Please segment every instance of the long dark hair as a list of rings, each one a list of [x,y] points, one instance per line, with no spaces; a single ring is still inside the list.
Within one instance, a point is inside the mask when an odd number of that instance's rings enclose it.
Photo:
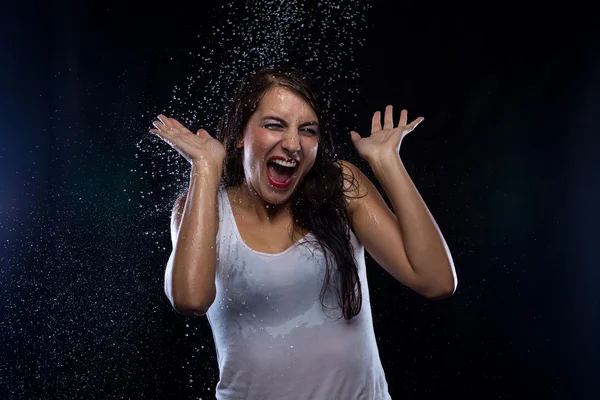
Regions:
[[[222,142],[226,150],[226,156],[223,167],[222,183],[226,188],[238,186],[244,182],[244,174],[242,160],[242,149],[235,147],[236,142],[242,138],[245,125],[258,107],[261,99],[268,90],[275,86],[281,86],[291,90],[299,95],[310,105],[318,118],[320,130],[320,140],[315,162],[290,199],[292,218],[292,236],[298,225],[302,230],[312,232],[325,256],[326,265],[325,278],[320,295],[322,306],[329,286],[332,272],[337,275],[338,304],[343,310],[343,316],[349,320],[360,312],[362,305],[361,283],[359,278],[357,265],[350,241],[350,217],[347,210],[347,192],[355,193],[356,180],[353,175],[344,173],[339,161],[334,160],[334,144],[328,124],[327,113],[322,93],[307,75],[294,68],[262,69],[247,77],[240,87],[218,125],[217,139]]]

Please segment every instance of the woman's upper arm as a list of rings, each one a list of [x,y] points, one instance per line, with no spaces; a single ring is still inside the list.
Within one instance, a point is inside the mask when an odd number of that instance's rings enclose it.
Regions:
[[[396,216],[386,204],[378,190],[362,172],[354,165],[346,161],[341,161],[346,177],[353,177],[350,182],[344,184],[349,188],[350,196],[348,207],[353,231],[358,239],[377,263],[400,282],[414,290],[419,292],[419,285],[406,253],[401,232],[399,228]]]

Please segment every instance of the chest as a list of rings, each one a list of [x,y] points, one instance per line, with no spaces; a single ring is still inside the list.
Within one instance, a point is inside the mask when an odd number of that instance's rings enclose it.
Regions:
[[[255,251],[272,254],[278,254],[287,250],[304,237],[308,233],[297,226],[293,232],[291,216],[290,218],[275,225],[262,225],[255,220],[234,209],[232,211],[237,229],[244,243],[250,248]]]

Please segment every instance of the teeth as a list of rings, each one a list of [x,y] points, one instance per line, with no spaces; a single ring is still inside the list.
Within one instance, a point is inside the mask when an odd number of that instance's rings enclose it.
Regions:
[[[276,159],[272,160],[271,161],[271,162],[287,167],[293,168],[296,167],[297,162],[295,161],[291,162],[287,162],[282,160]]]

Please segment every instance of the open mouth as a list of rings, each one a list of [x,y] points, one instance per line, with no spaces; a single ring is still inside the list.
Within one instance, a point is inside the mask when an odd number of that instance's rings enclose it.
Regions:
[[[296,176],[295,173],[298,167],[299,163],[296,161],[285,161],[281,159],[271,158],[267,163],[267,176],[269,180],[272,185],[278,188],[286,188],[293,180]]]

